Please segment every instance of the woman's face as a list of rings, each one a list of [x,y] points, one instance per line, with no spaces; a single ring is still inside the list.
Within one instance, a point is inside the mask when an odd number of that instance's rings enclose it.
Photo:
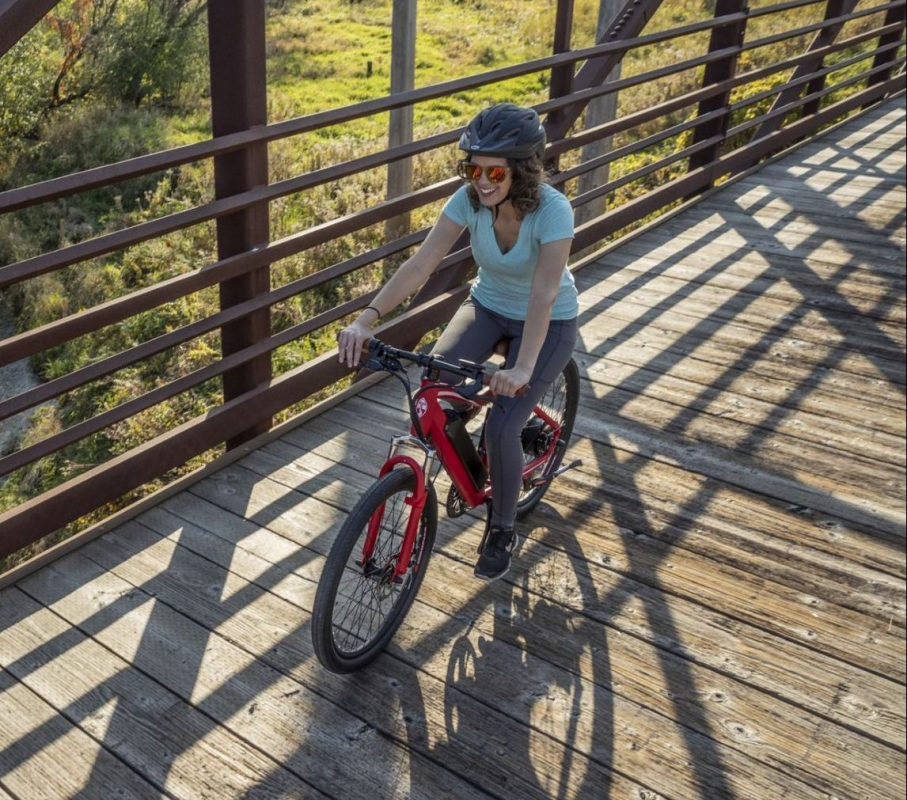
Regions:
[[[491,207],[496,206],[508,197],[513,179],[507,158],[476,155],[469,158],[470,162],[484,169],[478,180],[472,182],[482,206]],[[504,180],[499,183],[492,183],[485,173],[484,167],[501,166],[507,168]]]

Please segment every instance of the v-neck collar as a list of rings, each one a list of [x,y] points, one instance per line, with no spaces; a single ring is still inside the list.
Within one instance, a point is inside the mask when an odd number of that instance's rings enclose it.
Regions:
[[[519,221],[517,232],[517,236],[514,240],[513,244],[506,250],[502,247],[495,224],[495,214],[490,208],[489,210],[491,217],[491,230],[494,241],[500,255],[505,256],[515,250],[520,240],[526,220],[526,217]]]

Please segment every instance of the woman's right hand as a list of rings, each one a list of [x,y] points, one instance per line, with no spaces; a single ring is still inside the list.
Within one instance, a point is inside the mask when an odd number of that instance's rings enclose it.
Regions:
[[[364,346],[372,337],[371,327],[360,318],[342,330],[338,335],[339,362],[350,367],[359,367],[361,355]]]

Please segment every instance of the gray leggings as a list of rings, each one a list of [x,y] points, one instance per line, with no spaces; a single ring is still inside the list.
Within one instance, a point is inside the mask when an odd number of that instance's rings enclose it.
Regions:
[[[520,435],[535,406],[569,361],[577,338],[577,322],[576,318],[562,321],[552,320],[531,379],[529,392],[525,397],[515,398],[500,397],[495,402],[487,420],[486,438],[493,491],[491,524],[509,529],[513,526],[518,497],[522,487],[523,452]],[[434,348],[434,354],[442,354],[449,360],[465,359],[480,363],[488,360],[500,340],[509,341],[509,350],[505,367],[512,367],[518,356],[525,322],[504,317],[480,305],[471,297],[457,311]]]

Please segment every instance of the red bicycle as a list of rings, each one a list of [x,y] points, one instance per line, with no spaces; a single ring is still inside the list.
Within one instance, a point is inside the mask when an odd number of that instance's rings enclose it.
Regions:
[[[383,650],[402,622],[421,586],[435,539],[438,517],[437,498],[434,483],[442,467],[452,481],[445,507],[450,518],[491,501],[492,489],[483,441],[484,421],[475,440],[466,427],[495,399],[486,389],[487,367],[463,360],[453,365],[436,356],[404,351],[371,339],[367,368],[385,371],[401,380],[407,392],[412,428],[409,434],[392,437],[388,456],[375,483],[359,499],[342,526],[328,556],[315,596],[312,625],[313,647],[322,665],[335,672],[352,672],[365,666]],[[537,506],[552,480],[581,461],[560,467],[572,432],[579,399],[579,373],[572,359],[536,406],[521,435],[524,454],[523,487],[517,506],[517,519],[523,518]],[[421,384],[414,392],[404,361],[422,367]],[[463,379],[456,386],[439,380],[440,373]]]

